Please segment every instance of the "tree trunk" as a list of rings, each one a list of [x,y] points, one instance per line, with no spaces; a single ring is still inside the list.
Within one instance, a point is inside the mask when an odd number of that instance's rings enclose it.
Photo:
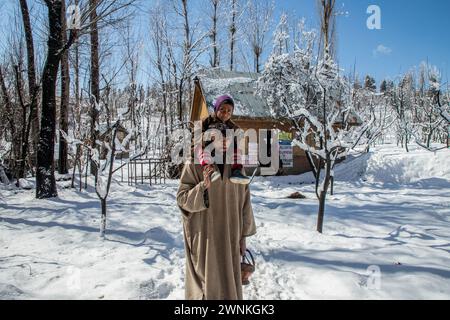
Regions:
[[[408,139],[407,132],[405,135],[405,144],[406,152],[409,153],[408,142],[409,142]]]
[[[27,64],[28,85],[30,104],[29,109],[29,113],[27,122],[26,135],[27,144],[24,148],[24,155],[28,155],[28,140],[30,136],[30,130],[31,132],[33,153],[31,157],[30,165],[32,166],[36,164],[36,153],[39,140],[39,129],[38,106],[38,102],[39,86],[36,80],[36,75],[35,60],[33,36],[27,2],[26,0],[20,0],[20,6],[22,15],[22,19],[24,27],[25,37],[27,52]]]
[[[89,150],[86,154],[85,166],[86,166],[85,170],[84,183],[84,188],[86,191],[87,187],[87,179],[88,175],[89,167],[91,156],[91,151]]]
[[[106,203],[106,199],[101,199],[101,222],[100,233],[100,237],[103,238],[105,237],[106,229],[106,218],[107,210]]]
[[[331,176],[331,189],[330,194],[333,195],[334,195],[334,176]]]
[[[260,54],[256,54],[255,59],[256,63],[255,61],[255,72],[258,73],[260,72]]]
[[[326,161],[326,171],[323,186],[323,190],[320,191],[319,206],[318,216],[317,229],[318,232],[321,233],[323,232],[324,212],[325,212],[326,197],[331,178],[331,161],[328,159]],[[329,155],[326,157],[329,158]]]
[[[56,84],[60,58],[60,52],[63,46],[61,34],[62,34],[62,25],[61,16],[62,4],[60,0],[45,0],[48,8],[49,29],[49,33],[47,57],[43,73],[42,82],[42,101],[41,122],[37,155],[36,194],[37,199],[56,197],[57,193],[54,171],[54,148],[56,128]]]
[[[213,14],[212,21],[213,23],[211,33],[213,52],[213,57],[211,61],[211,65],[214,69],[215,68],[219,66],[219,50],[217,40],[217,36],[218,32],[217,28],[218,16],[218,9],[219,1],[215,0],[213,0],[212,4],[213,6]]]
[[[0,84],[1,94],[5,109],[5,116],[9,125],[12,139],[13,140],[12,147],[12,151],[10,155],[10,161],[13,165],[13,167],[8,168],[14,172],[16,171],[15,165],[16,161],[19,157],[19,150],[18,146],[19,144],[17,140],[18,137],[16,129],[16,124],[14,120],[14,112],[10,96],[7,89],[5,80],[1,66],[0,67]]]
[[[23,93],[23,87],[21,73],[21,66],[17,65],[14,65],[14,71],[16,87],[17,94],[19,103],[21,107],[22,112],[21,117],[20,131],[20,135],[17,146],[19,150],[16,168],[15,173],[15,177],[17,181],[16,185],[19,186],[19,179],[25,177],[25,166],[26,156],[27,152],[28,140],[26,136],[27,130],[27,106],[24,100]]]
[[[79,137],[82,138],[81,110],[80,101],[80,80],[79,73],[80,75],[79,52],[79,44],[78,41],[75,45],[74,51],[75,57],[74,62],[75,90],[74,94],[75,96],[75,107],[74,105],[75,113],[74,119],[75,123],[75,127],[74,129],[78,131]],[[82,173],[82,167],[83,149],[78,144],[77,149],[77,154],[76,159],[74,165],[74,173],[78,163],[79,177],[79,190],[81,193],[83,184]],[[76,0],[74,5],[78,5],[78,0]]]
[[[77,145],[76,149],[76,153],[74,163],[72,174],[72,177],[71,188],[75,188],[75,178],[77,165],[80,160],[81,156],[81,149],[80,145]],[[80,186],[81,186],[82,181],[81,182],[81,177],[80,179]],[[81,191],[81,187],[80,188],[80,192]]]
[[[318,217],[317,226],[317,230],[319,233],[323,233],[324,212],[325,210],[326,192],[322,191],[323,192],[320,192],[319,206]]]
[[[184,124],[183,123],[183,86],[184,84],[183,79],[180,79],[180,83],[178,89],[178,116],[180,125]]]
[[[59,129],[60,129],[59,136],[59,159],[58,172],[61,174],[68,174],[68,158],[67,143],[62,134],[61,131],[64,131],[67,135],[68,131],[68,114],[70,91],[69,57],[68,50],[65,50],[61,58],[61,97]],[[62,39],[63,43],[66,43],[66,11],[65,0],[62,0],[61,21],[62,19]]]
[[[235,41],[235,37],[237,29],[236,28],[237,4],[237,0],[233,0],[232,3],[232,23],[230,27],[230,71],[234,71],[234,59]]]
[[[427,139],[426,144],[427,148],[430,148],[431,144],[432,137],[433,133],[433,131],[430,127],[430,131],[428,135],[427,134]]]
[[[116,151],[116,146],[115,142],[117,133],[117,126],[120,122],[117,122],[113,129],[111,140],[112,142],[111,149],[111,153],[109,161],[108,178],[106,188],[106,192],[104,196],[105,197],[101,197],[99,193],[96,184],[96,192],[101,201],[101,208],[102,212],[101,219],[100,236],[103,238],[105,237],[106,227],[106,215],[107,207],[106,209],[107,199],[111,184],[113,172],[113,168]],[[97,175],[100,169],[100,167],[97,171]]]
[[[90,8],[90,18],[91,26],[90,30],[91,52],[91,68],[90,72],[91,98],[91,148],[97,148],[96,142],[97,138],[97,134],[95,128],[96,124],[98,121],[99,112],[96,107],[96,105],[100,100],[99,75],[99,39],[97,23],[97,15],[96,8],[98,0],[89,0]],[[96,164],[91,160],[91,173],[96,177],[97,169]]]

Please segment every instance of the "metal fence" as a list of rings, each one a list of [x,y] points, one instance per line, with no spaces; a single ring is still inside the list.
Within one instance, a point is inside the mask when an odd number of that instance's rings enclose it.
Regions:
[[[135,185],[142,185],[148,183],[151,185],[160,183],[158,184],[166,183],[166,177],[168,161],[167,159],[159,158],[137,158],[139,159],[134,159],[128,162],[127,167],[127,175],[128,185],[132,186]]]

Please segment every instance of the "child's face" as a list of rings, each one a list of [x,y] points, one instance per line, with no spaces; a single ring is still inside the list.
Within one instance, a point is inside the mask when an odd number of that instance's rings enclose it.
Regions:
[[[226,122],[231,119],[233,112],[234,107],[232,105],[228,104],[223,104],[219,109],[217,112],[217,116],[221,121]]]

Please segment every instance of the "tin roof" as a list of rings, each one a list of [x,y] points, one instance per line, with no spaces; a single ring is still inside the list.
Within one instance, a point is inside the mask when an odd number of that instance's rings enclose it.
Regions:
[[[234,116],[240,116],[256,118],[264,118],[279,119],[272,114],[269,106],[264,98],[256,94],[257,81],[261,74],[255,73],[228,71],[218,68],[201,69],[197,75],[198,79],[199,78],[208,109],[210,113],[214,113],[214,102],[217,97],[226,94],[232,96],[235,102]],[[362,122],[361,118],[352,110],[350,116],[350,122],[359,126]],[[339,119],[336,123],[340,123]]]
[[[256,87],[259,74],[255,73],[250,73],[230,71],[215,68],[215,69],[202,69],[197,76],[200,80],[203,92],[209,111],[213,112],[215,99],[219,96],[226,94],[232,96],[235,102],[234,116],[240,116],[259,117],[264,118],[273,117],[269,107],[264,99],[256,94]]]

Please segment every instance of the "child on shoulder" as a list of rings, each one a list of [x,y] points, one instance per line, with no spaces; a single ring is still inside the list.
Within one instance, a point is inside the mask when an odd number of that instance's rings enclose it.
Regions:
[[[228,95],[224,95],[217,98],[214,104],[214,115],[210,115],[209,117],[202,121],[202,134],[211,129],[215,129],[222,132],[224,148],[226,148],[226,134],[227,130],[238,130],[239,128],[231,119],[233,114],[235,105],[232,97]],[[250,184],[250,178],[242,174],[243,165],[240,163],[240,153],[238,148],[236,139],[234,139],[234,143],[232,171],[230,178],[231,182],[239,184]],[[215,164],[211,156],[204,151],[201,145],[196,151],[199,160],[204,170],[209,166]],[[214,166],[215,170],[210,175],[211,183],[217,180],[222,176],[217,170],[216,166]]]

